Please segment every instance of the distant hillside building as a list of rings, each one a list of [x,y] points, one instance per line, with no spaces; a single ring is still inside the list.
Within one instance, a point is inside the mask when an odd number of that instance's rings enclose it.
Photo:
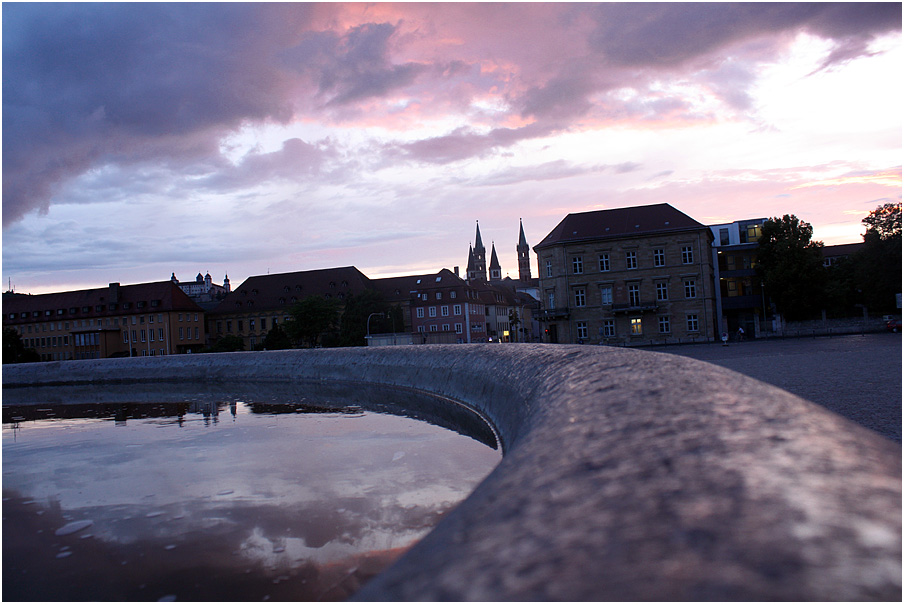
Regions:
[[[171,273],[171,281],[178,286],[191,298],[197,302],[202,303],[206,303],[217,302],[223,299],[231,291],[228,275],[225,278],[222,286],[213,283],[209,272],[203,275],[199,272],[194,282],[181,282],[176,278],[175,273]]]
[[[205,342],[204,311],[171,281],[124,285],[110,282],[109,287],[47,294],[3,297],[3,327],[16,329],[26,347],[35,349],[43,361],[90,359],[126,356],[152,356],[198,352]]]
[[[542,311],[540,319],[544,322],[545,342],[560,343],[639,344],[650,340],[668,341],[713,340],[715,332],[714,275],[711,259],[712,231],[668,204],[653,205],[568,214],[534,249],[538,257]]]

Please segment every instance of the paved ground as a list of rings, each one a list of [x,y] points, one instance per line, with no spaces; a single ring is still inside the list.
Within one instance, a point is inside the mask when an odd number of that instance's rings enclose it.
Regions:
[[[902,342],[900,334],[879,333],[875,334],[741,342],[724,346],[718,344],[663,346],[648,349],[687,356],[719,365],[774,385],[821,405],[901,443],[902,427]]]

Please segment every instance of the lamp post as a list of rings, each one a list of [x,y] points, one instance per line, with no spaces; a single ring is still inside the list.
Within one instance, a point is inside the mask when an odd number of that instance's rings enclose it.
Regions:
[[[369,315],[366,323],[367,325],[366,332],[367,330],[366,341],[368,346],[370,346],[370,321],[372,317],[376,316],[381,317],[385,317],[384,313],[380,312],[376,313],[372,313]]]

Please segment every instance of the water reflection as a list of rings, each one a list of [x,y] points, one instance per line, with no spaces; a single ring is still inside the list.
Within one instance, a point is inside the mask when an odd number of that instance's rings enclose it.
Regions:
[[[499,453],[471,438],[408,417],[377,413],[335,398],[321,399],[311,407],[298,402],[283,407],[270,401],[196,401],[156,404],[97,404],[3,408],[3,587],[6,600],[155,600],[174,597],[180,600],[333,600],[346,598],[423,535],[499,462]]]

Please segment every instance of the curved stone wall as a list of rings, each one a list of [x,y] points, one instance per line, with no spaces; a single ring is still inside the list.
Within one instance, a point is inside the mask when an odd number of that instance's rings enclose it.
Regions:
[[[439,345],[433,346],[262,352],[46,363],[4,367],[4,390],[18,386],[120,383],[256,381],[274,383],[329,381],[375,383],[426,391],[462,402],[484,414],[499,432],[506,455],[482,485],[428,535],[356,596],[367,600],[901,600],[901,451],[894,443],[793,395],[722,368],[673,355],[613,348],[542,345]]]

